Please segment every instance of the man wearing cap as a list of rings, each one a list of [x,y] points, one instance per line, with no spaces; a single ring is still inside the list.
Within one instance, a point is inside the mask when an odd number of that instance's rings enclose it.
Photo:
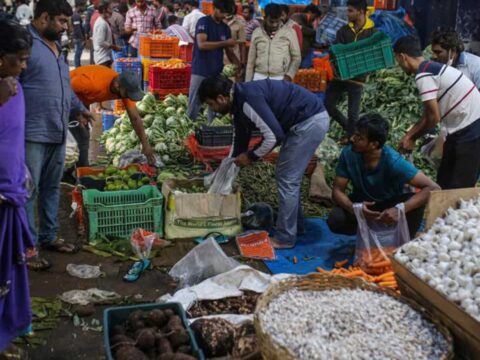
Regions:
[[[135,131],[142,145],[142,151],[152,163],[155,161],[154,153],[148,142],[144,129],[142,120],[134,102],[143,99],[144,94],[140,86],[140,80],[139,76],[136,72],[127,70],[120,74],[111,69],[104,66],[96,65],[78,67],[80,68],[70,71],[71,83],[72,88],[78,97],[83,103],[87,107],[94,103],[99,103],[118,99],[122,99],[128,115]],[[88,166],[88,154],[90,133],[88,127],[80,125],[70,129],[78,144],[80,153],[80,157],[77,166]]]

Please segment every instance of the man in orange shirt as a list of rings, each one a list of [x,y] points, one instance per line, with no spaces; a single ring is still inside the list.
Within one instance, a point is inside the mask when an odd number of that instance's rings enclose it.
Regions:
[[[137,73],[130,71],[125,71],[120,74],[109,68],[99,65],[89,65],[80,67],[70,72],[71,82],[72,89],[87,108],[93,103],[99,103],[118,99],[122,99],[128,115],[135,131],[142,145],[142,151],[151,163],[155,162],[155,158],[154,153],[148,142],[144,129],[142,120],[134,102],[143,99],[144,94],[140,87],[140,80]],[[78,143],[80,155],[78,166],[88,166],[88,156],[89,140],[90,136],[88,127],[80,126],[70,129]]]

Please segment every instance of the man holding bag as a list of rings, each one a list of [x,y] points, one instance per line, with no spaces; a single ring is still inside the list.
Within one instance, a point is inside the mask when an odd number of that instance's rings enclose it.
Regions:
[[[352,235],[356,233],[358,225],[353,208],[355,203],[363,203],[363,213],[366,219],[382,222],[387,225],[395,225],[398,221],[398,213],[397,204],[404,203],[405,210],[410,236],[413,237],[417,231],[423,218],[424,208],[431,191],[441,189],[436,183],[418,170],[398,153],[385,144],[388,134],[389,126],[387,121],[377,114],[368,114],[359,120],[351,140],[352,144],[344,148],[338,162],[333,188],[332,198],[337,205],[330,214],[327,223],[332,232]],[[416,193],[404,191],[406,184],[421,190]],[[353,188],[351,194],[347,195],[345,190],[351,181]]]
[[[223,114],[233,113],[234,137],[230,157],[236,158],[235,163],[239,166],[246,166],[270,153],[277,146],[282,145],[277,162],[276,173],[279,201],[279,210],[277,219],[275,236],[270,239],[274,248],[294,248],[298,234],[303,232],[303,216],[300,201],[300,188],[303,175],[309,162],[329,128],[329,118],[322,102],[319,98],[302,87],[280,80],[265,80],[234,84],[222,76],[208,78],[201,83],[199,90],[200,102],[206,102],[213,111]],[[249,151],[248,147],[253,129],[257,129],[262,133],[263,141],[254,149]]]

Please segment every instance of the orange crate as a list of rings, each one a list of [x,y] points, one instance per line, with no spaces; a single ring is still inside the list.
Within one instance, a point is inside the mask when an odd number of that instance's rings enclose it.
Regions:
[[[179,58],[184,61],[187,62],[192,62],[193,44],[191,44],[191,43],[187,45],[183,45],[179,47]]]
[[[125,107],[123,101],[124,100],[115,100],[114,103],[114,111],[115,113],[120,112],[120,113],[124,111],[125,111]]]
[[[157,58],[171,58],[179,56],[179,39],[176,37],[170,37],[163,35],[152,35],[144,34],[140,36],[140,46],[139,55],[144,57]]]
[[[374,7],[375,9],[390,10],[396,10],[397,6],[397,1],[395,0],[375,0],[374,3]]]
[[[322,92],[326,91],[327,81],[327,71],[323,70],[309,69],[300,69],[297,73],[294,79],[294,83],[304,87],[310,91],[315,92]]]
[[[325,70],[327,73],[327,81],[331,81],[334,77],[334,73],[333,68],[330,62],[330,56],[329,55],[319,58],[314,58],[313,61],[313,68],[319,70]]]
[[[201,8],[202,6],[202,12],[206,15],[210,15],[214,13],[214,9],[213,2],[207,1],[202,1]]]

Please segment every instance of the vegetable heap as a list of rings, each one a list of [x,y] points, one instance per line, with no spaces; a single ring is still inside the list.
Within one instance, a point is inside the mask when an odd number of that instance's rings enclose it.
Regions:
[[[237,69],[236,65],[232,64],[227,64],[229,65],[225,65],[221,74],[228,78],[234,77],[236,75]]]
[[[166,69],[184,69],[187,65],[183,60],[179,59],[168,59],[170,60],[159,61],[154,63],[149,66],[154,67],[158,67]]]
[[[189,162],[189,152],[184,148],[183,140],[195,130],[196,124],[190,120],[186,114],[186,110],[188,102],[187,96],[183,95],[174,96],[169,94],[163,102],[157,102],[153,94],[148,93],[141,101],[137,103],[137,108],[143,118],[143,122],[148,140],[151,145],[157,154],[165,164],[175,164]],[[121,155],[128,150],[135,149],[140,149],[140,142],[133,128],[128,116],[125,112],[115,123],[111,129],[103,134],[101,140],[105,146],[106,154],[112,158],[113,165],[117,166]],[[201,116],[198,123],[202,122]]]
[[[137,189],[142,186],[150,183],[150,178],[144,174],[138,171],[135,167],[131,167],[128,169],[120,169],[110,166],[105,169],[105,172],[100,173],[96,175],[92,175],[87,177],[93,180],[105,180],[105,186],[103,190],[107,191],[128,190],[132,190]]]

